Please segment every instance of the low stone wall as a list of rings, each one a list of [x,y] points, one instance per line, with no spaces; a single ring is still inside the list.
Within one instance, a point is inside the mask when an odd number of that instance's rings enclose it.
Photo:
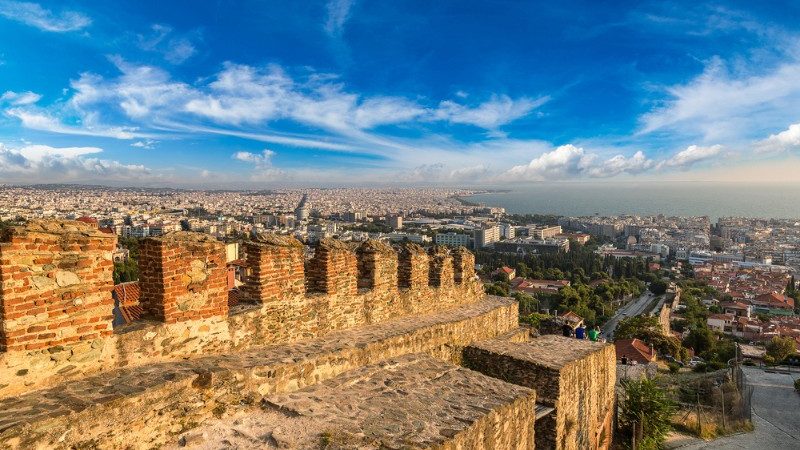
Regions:
[[[326,380],[348,371],[411,353],[434,353],[444,345],[465,346],[472,342],[495,337],[517,328],[517,303],[507,299],[493,297],[473,304],[437,314],[397,319],[388,323],[330,333],[325,338],[234,353],[125,368],[61,384],[57,387],[0,400],[0,447],[15,449],[92,447],[103,448],[151,448],[165,443],[175,434],[191,429],[211,417],[224,415],[226,410],[242,404],[256,404],[263,396],[294,391]],[[517,420],[525,422],[527,416],[521,414]]]
[[[536,389],[538,403],[555,408],[555,412],[536,423],[536,449],[584,449],[609,448],[612,438],[611,424],[615,399],[615,355],[613,346],[551,335],[547,335],[522,343],[518,343],[496,339],[473,344],[464,349],[464,362],[467,367],[506,381]]]

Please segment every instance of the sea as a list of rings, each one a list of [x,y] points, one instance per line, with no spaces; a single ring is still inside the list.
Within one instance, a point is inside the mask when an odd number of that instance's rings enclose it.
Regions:
[[[662,214],[670,216],[707,216],[713,221],[721,217],[743,217],[800,219],[800,184],[772,184],[700,182],[649,182],[567,183],[562,182],[530,185],[504,190],[499,190],[463,197],[470,202],[505,208],[507,213],[522,214],[551,214],[567,216],[608,215],[653,215]]]

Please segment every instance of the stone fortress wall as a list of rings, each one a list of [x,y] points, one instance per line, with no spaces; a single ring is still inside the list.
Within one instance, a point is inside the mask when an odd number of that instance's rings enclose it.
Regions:
[[[243,413],[250,419],[264,413],[263,404],[288,402],[281,394],[296,392],[278,415],[289,425],[320,410],[360,409],[357,422],[316,420],[320,428],[337,422],[347,438],[365,444],[406,442],[413,447],[458,448],[466,443],[482,443],[483,448],[534,448],[534,420],[539,448],[607,448],[611,439],[596,436],[613,404],[613,390],[602,382],[615,367],[607,346],[594,344],[571,351],[572,342],[557,342],[558,362],[536,366],[527,331],[519,329],[517,304],[511,300],[485,296],[474,271],[474,257],[467,249],[424,248],[409,242],[396,248],[371,240],[358,245],[323,239],[307,261],[302,244],[290,237],[264,234],[244,244],[248,271],[241,304],[228,307],[224,246],[213,238],[199,233],[179,232],[144,240],[139,258],[142,320],[113,328],[112,254],[117,238],[79,222],[36,221],[8,230],[0,239],[0,411],[0,446],[16,448],[92,446],[100,448],[150,448],[163,445],[199,427]],[[398,418],[418,419],[417,433],[398,434],[406,420],[382,427],[372,402],[352,403],[346,399],[367,398],[388,382],[410,386],[385,395],[409,395],[420,402],[389,402],[377,397],[374,404],[386,404]],[[425,385],[440,386],[443,372],[461,389],[442,389],[436,401],[456,414],[469,402],[481,403],[490,392],[507,391],[503,399],[476,408],[461,420],[424,413],[422,403],[431,403]],[[531,411],[537,387],[531,380],[559,386],[560,394]],[[501,366],[510,374],[522,367],[545,374],[541,378],[512,376],[489,369]],[[469,349],[489,341],[505,345],[478,358]],[[140,444],[129,445],[137,428],[120,427],[120,423],[138,425]],[[294,401],[306,392],[321,408]],[[412,383],[404,368],[423,368]],[[277,443],[281,434],[273,429],[264,443]],[[585,386],[579,380],[594,377],[600,381]],[[539,353],[545,354],[550,343],[540,342]],[[581,432],[588,417],[593,431]],[[351,391],[348,398],[334,394],[344,389]],[[501,418],[513,427],[498,426]],[[457,369],[462,362],[473,370]]]

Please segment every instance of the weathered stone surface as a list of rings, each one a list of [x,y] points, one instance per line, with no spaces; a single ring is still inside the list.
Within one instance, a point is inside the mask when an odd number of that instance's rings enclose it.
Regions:
[[[62,383],[58,387],[0,400],[0,447],[27,448],[34,445],[67,448],[93,442],[101,448],[116,448],[120,443],[141,442],[142,449],[165,443],[175,427],[188,430],[234,404],[251,403],[262,396],[295,391],[358,368],[410,353],[431,352],[446,344],[463,347],[474,341],[493,337],[515,328],[518,313],[516,303],[506,299],[490,298],[481,302],[433,315],[404,318],[378,325],[330,333],[325,338],[234,353],[120,369],[80,380]],[[145,423],[148,436],[140,434]]]
[[[113,301],[111,295],[113,265],[111,255],[116,244],[116,236],[100,232],[88,225],[78,222],[31,221],[27,225],[10,228],[0,238],[0,351],[33,351],[108,335],[113,331],[111,326]]]
[[[473,343],[464,350],[464,362],[467,367],[512,383],[535,388],[537,392],[538,402],[555,408],[555,412],[537,423],[536,448],[574,449],[591,448],[609,448],[611,441],[611,424],[615,399],[614,386],[616,376],[615,353],[612,345],[552,335],[547,335],[522,343],[496,339]]]
[[[268,405],[285,413],[284,422],[290,423],[297,417],[314,419],[316,426],[307,428],[308,433],[300,445],[305,448],[313,448],[325,434],[334,445],[340,440],[348,447],[383,449],[388,448],[446,448],[527,449],[533,446],[535,395],[533,390],[513,385],[421,355],[409,355],[353,371],[294,393],[271,396],[266,399]]]

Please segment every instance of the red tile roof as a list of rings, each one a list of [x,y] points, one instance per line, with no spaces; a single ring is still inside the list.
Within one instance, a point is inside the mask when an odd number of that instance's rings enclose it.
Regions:
[[[776,308],[789,309],[794,309],[794,299],[790,297],[780,294],[774,292],[766,294],[763,294],[756,297],[753,302],[754,304],[767,306]]]
[[[648,345],[641,341],[635,338],[633,339],[622,339],[614,342],[615,346],[617,360],[621,360],[623,356],[626,357],[628,361],[635,361],[639,363],[644,364],[654,361],[656,357],[655,352]]]
[[[118,300],[120,306],[128,306],[139,305],[140,301],[141,290],[138,281],[131,282],[127,282],[118,284],[114,286],[113,296]]]

